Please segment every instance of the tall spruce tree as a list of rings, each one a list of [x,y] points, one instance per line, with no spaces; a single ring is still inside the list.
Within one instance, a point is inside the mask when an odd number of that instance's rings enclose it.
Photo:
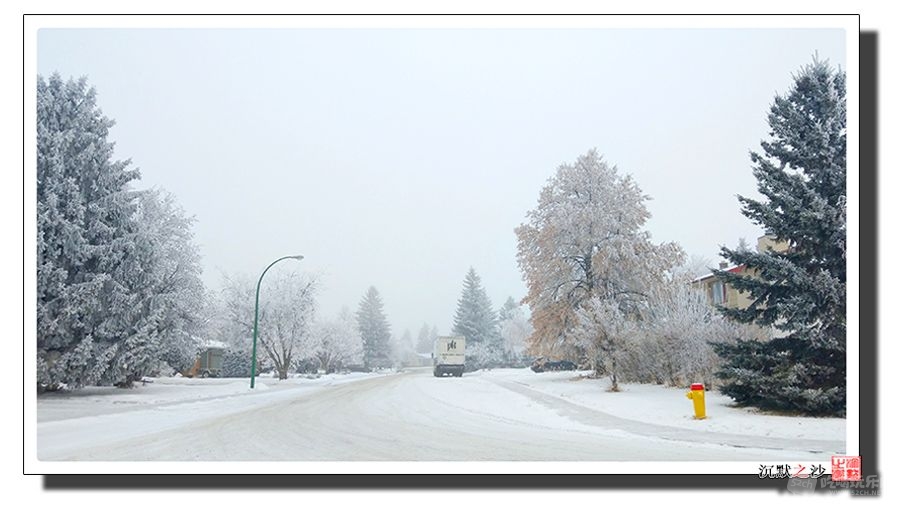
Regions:
[[[415,351],[419,353],[430,353],[433,348],[433,339],[431,333],[431,328],[424,322],[418,334]]]
[[[391,363],[391,329],[383,308],[383,303],[377,290],[374,286],[369,288],[367,292],[360,303],[357,313],[357,322],[363,345],[363,358],[364,366],[369,369],[389,367]]]
[[[452,333],[466,338],[467,360],[473,367],[492,367],[498,365],[502,360],[502,343],[499,332],[497,316],[493,310],[489,299],[478,275],[471,266],[464,280],[462,293],[458,302],[453,324]]]
[[[139,177],[139,171],[128,168],[129,161],[113,161],[113,144],[106,138],[114,122],[103,115],[96,103],[96,92],[87,86],[86,79],[64,81],[57,73],[46,80],[39,76],[37,88],[37,380],[39,389],[53,389],[67,383],[72,388],[108,380],[110,362],[121,350],[133,318],[126,278],[129,269],[127,263],[134,250],[138,224],[132,218],[136,208],[136,195],[128,189],[129,183]]]
[[[180,369],[193,362],[196,347],[194,337],[200,323],[197,316],[205,300],[198,254],[191,230],[193,220],[185,215],[173,196],[160,190],[130,190],[130,183],[139,178],[138,170],[128,169],[129,161],[112,161],[113,144],[106,139],[113,121],[103,116],[96,103],[96,95],[85,79],[64,81],[56,73],[47,80],[38,78],[37,99],[37,381],[39,390],[109,383],[127,387],[144,375],[157,374],[169,367]]]
[[[498,313],[498,322],[502,322],[512,317],[519,308],[519,304],[512,298],[514,297],[509,296],[500,309]]]
[[[822,414],[844,414],[846,402],[846,128],[845,73],[816,58],[796,75],[793,86],[785,96],[776,96],[768,116],[770,139],[761,143],[762,153],[752,152],[753,172],[764,201],[739,196],[743,214],[787,246],[786,250],[755,252],[745,249],[722,248],[722,256],[736,264],[745,264],[752,276],[716,271],[717,278],[750,295],[752,302],[746,309],[726,309],[722,312],[738,321],[773,326],[787,335],[767,342],[749,341],[717,345],[717,352],[727,361],[719,376],[728,382],[722,390],[741,404]]]

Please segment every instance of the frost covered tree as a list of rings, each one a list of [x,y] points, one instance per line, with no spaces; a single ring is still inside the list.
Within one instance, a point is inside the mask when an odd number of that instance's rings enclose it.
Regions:
[[[356,314],[358,328],[363,342],[363,364],[367,369],[384,368],[391,367],[391,328],[384,311],[383,303],[378,290],[374,286],[369,288],[361,301]]]
[[[411,331],[409,329],[405,329],[403,333],[399,338],[395,338],[392,342],[392,350],[394,363],[397,367],[401,367],[405,364],[411,364],[415,363],[414,350],[415,346],[413,340]]]
[[[39,390],[107,383],[128,386],[143,375],[156,373],[169,366],[177,368],[190,359],[196,322],[195,315],[204,298],[198,257],[190,228],[192,223],[171,197],[158,190],[135,191],[129,185],[140,177],[137,169],[129,169],[129,161],[112,161],[113,144],[106,139],[114,122],[103,115],[96,103],[96,94],[84,79],[63,81],[56,73],[47,80],[38,77],[37,96],[37,378]]]
[[[145,375],[157,374],[166,366],[179,371],[191,364],[197,351],[195,336],[200,325],[206,294],[201,278],[200,258],[191,228],[194,220],[186,215],[172,194],[157,189],[140,191],[134,216],[136,229],[132,250],[123,260],[121,267],[127,295],[126,303],[130,309],[127,325],[131,332],[126,333],[111,358],[109,366],[104,376],[110,382],[128,386]]]
[[[251,349],[252,343],[252,321],[248,323],[244,318],[248,311],[252,311],[253,295],[250,291],[252,282],[248,276],[236,276],[222,273],[222,288],[217,292],[208,294],[207,298],[208,302],[204,316],[204,324],[197,337],[202,341],[216,341],[224,343],[230,348],[242,348]],[[249,377],[250,367],[248,360],[247,367],[247,373]]]
[[[314,325],[314,343],[315,355],[319,363],[319,368],[327,373],[331,373],[348,364],[357,362],[361,360],[363,347],[356,320],[350,309],[345,306],[335,318],[320,320]]]
[[[526,340],[531,336],[533,329],[522,307],[510,297],[502,307],[499,313],[499,323],[500,335],[503,342],[505,365],[514,367],[525,365],[526,351]]]
[[[222,287],[217,299],[219,314],[214,326],[208,326],[206,335],[211,338],[228,344],[230,348],[252,350],[254,308],[255,300],[255,281],[245,274],[234,274],[222,273]],[[264,353],[257,353],[258,370],[263,370],[270,366]],[[260,299],[261,309],[266,300],[261,292]],[[247,361],[247,376],[250,376],[250,361]]]
[[[425,322],[420,329],[417,338],[415,350],[419,353],[430,353],[433,348],[433,337],[431,333],[431,327]]]
[[[452,333],[466,338],[467,367],[471,364],[472,368],[489,367],[495,367],[502,362],[503,349],[498,327],[497,316],[493,310],[490,301],[478,275],[471,266],[464,279],[462,292],[458,302],[453,322]]]
[[[707,257],[700,255],[692,254],[682,265],[674,267],[673,271],[676,277],[686,277],[691,280],[710,274],[712,271],[712,267],[713,262]]]
[[[260,319],[258,331],[258,343],[273,363],[280,379],[286,379],[295,360],[310,358],[315,354],[315,343],[310,331],[316,308],[315,297],[319,282],[314,276],[304,276],[292,271],[292,273],[275,275],[269,284],[266,304],[260,306]]]
[[[64,81],[56,73],[46,81],[39,76],[37,90],[37,371],[39,388],[53,389],[65,384],[75,387],[101,382],[127,331],[125,324],[131,317],[122,265],[134,243],[136,195],[129,189],[129,183],[139,177],[139,171],[129,168],[129,161],[113,161],[113,144],[106,139],[114,122],[103,115],[96,103],[96,92],[87,86],[86,79]]]
[[[269,273],[260,289],[258,332],[257,343],[265,357],[278,374],[279,379],[286,379],[292,367],[299,360],[313,358],[317,349],[311,326],[315,316],[316,304],[315,298],[319,284],[318,277],[293,272],[287,273]],[[246,337],[251,345],[254,319],[256,283],[246,277],[226,277],[224,281],[223,296],[228,317],[235,330]]]
[[[534,332],[529,341],[530,352],[535,355],[567,356],[587,359],[599,370],[608,369],[615,360],[617,339],[610,332],[625,331],[628,326],[609,323],[596,319],[604,315],[635,319],[645,305],[652,287],[661,282],[668,282],[671,268],[682,263],[683,251],[674,243],[655,244],[643,227],[651,215],[644,204],[648,198],[629,175],[620,175],[616,167],[608,165],[595,150],[591,150],[571,164],[562,164],[541,191],[537,208],[528,212],[528,222],[516,228],[518,243],[517,259],[529,290],[523,301],[529,305]],[[598,332],[585,334],[584,326],[592,326]]]
[[[788,335],[766,342],[751,341],[718,347],[727,362],[721,375],[728,383],[724,391],[743,404],[821,414],[844,414],[846,402],[846,128],[845,72],[816,59],[799,71],[787,95],[777,95],[768,115],[769,139],[761,143],[762,151],[750,153],[761,201],[739,196],[743,214],[788,246],[785,251],[756,251],[722,248],[722,256],[735,264],[744,264],[753,275],[741,275],[717,270],[716,277],[750,296],[752,303],[745,309],[725,309],[724,314],[738,321],[773,326]]]
[[[610,391],[619,391],[618,384],[629,345],[639,336],[636,320],[640,318],[638,314],[626,312],[614,298],[592,297],[582,303],[575,312],[577,321],[571,332],[571,337],[579,349],[591,359],[595,374],[608,376],[611,382]]]
[[[510,295],[503,304],[498,311],[498,321],[502,322],[510,318],[513,313],[520,310],[520,305]]]

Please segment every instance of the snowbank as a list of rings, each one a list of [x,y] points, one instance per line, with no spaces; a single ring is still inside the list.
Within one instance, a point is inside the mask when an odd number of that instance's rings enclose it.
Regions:
[[[821,418],[764,414],[752,408],[735,407],[732,399],[715,391],[706,392],[707,419],[695,421],[691,401],[684,396],[688,390],[655,385],[631,384],[619,384],[621,392],[609,392],[610,381],[606,379],[589,379],[584,371],[572,371],[535,373],[528,369],[502,369],[483,372],[481,377],[501,382],[509,382],[542,393],[551,395],[569,402],[627,420],[671,427],[720,433],[743,434],[794,439],[844,441],[846,436],[846,418]]]

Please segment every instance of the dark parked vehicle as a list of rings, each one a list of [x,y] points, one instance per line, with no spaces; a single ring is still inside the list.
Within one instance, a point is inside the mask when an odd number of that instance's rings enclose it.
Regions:
[[[531,370],[537,373],[549,371],[555,371],[576,370],[576,364],[568,360],[552,361],[540,356],[531,364]]]

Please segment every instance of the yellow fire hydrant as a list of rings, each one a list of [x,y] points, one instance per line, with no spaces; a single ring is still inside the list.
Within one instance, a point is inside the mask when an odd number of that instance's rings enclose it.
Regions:
[[[690,391],[686,393],[686,397],[692,400],[696,419],[703,419],[706,417],[705,402],[704,385],[701,383],[695,383],[690,386]]]

